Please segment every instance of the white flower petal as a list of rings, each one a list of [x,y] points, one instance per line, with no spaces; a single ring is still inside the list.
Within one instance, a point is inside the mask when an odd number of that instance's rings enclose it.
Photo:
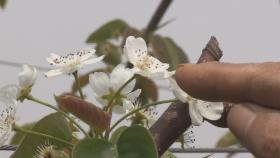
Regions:
[[[169,77],[170,87],[170,91],[171,89],[175,97],[179,99],[181,102],[186,103],[187,101],[188,94],[185,92],[180,88],[175,80],[176,79],[170,78]]]
[[[17,104],[16,98],[18,94],[19,88],[15,85],[8,85],[0,89],[0,146],[2,146],[9,137],[12,131],[12,126],[14,122]]]
[[[92,48],[87,48],[85,49],[80,50],[80,52],[86,55],[82,55],[80,60],[83,61],[87,60],[88,59],[95,54],[96,50]]]
[[[125,111],[125,113],[132,112],[130,111],[134,110],[135,107],[134,106],[132,101],[127,99],[123,99],[123,107]]]
[[[55,60],[60,58],[60,56],[54,53],[52,53],[49,55],[51,56],[46,58],[47,62],[51,65],[60,66],[64,64],[62,63],[56,63]]]
[[[161,80],[162,79],[166,79],[170,77],[170,76],[167,71],[164,71],[160,72],[156,72],[150,73],[145,77],[148,77],[154,79]]]
[[[109,78],[107,74],[103,72],[96,72],[92,74],[90,74],[89,78],[89,82],[91,87],[93,91],[95,96],[98,97],[105,96],[103,95],[109,94],[110,82]]]
[[[199,109],[202,116],[210,120],[217,120],[222,117],[221,116],[221,115],[223,112],[224,107],[222,102],[208,102],[200,100],[198,100],[197,105]]]
[[[104,59],[105,55],[103,55],[101,56],[96,58],[92,58],[84,61],[83,64],[86,65],[92,64],[102,61]]]
[[[124,114],[126,113],[126,110],[124,109],[125,108],[119,105],[114,105],[113,108],[113,112],[117,114],[121,114],[119,115]]]
[[[103,60],[104,56],[91,58],[90,57],[94,55],[95,51],[94,49],[83,49],[85,50],[81,50],[75,53],[71,53],[64,56],[60,56],[52,53],[52,54],[49,55],[51,56],[45,59],[52,65],[59,67],[61,71],[57,71],[57,70],[53,72],[52,71],[48,72],[46,76],[50,77],[62,74],[69,74],[74,72],[81,68],[85,65],[92,64],[100,61]]]
[[[16,100],[20,92],[20,90],[18,86],[16,85],[9,85],[2,87],[0,90],[0,100],[4,102],[11,104],[9,105],[13,104],[14,104],[14,103]]]
[[[51,53],[50,56],[51,59],[61,58],[59,57],[61,56],[54,53]]]
[[[163,63],[157,59],[151,56],[148,56],[148,60],[151,62],[149,62],[150,64],[148,68],[149,71],[154,72],[160,72],[165,71],[169,68],[169,64],[165,63]]]
[[[197,107],[196,102],[194,101],[190,101],[189,104],[189,112],[191,120],[193,125],[198,126],[200,126],[202,124],[203,120],[203,118],[198,108]]]
[[[134,88],[136,83],[136,79],[134,79],[130,82],[122,89],[121,94],[125,94],[123,95],[130,93]]]
[[[125,66],[121,64],[118,64],[113,70],[110,75],[110,81],[112,84],[114,91],[116,91],[126,83],[133,75],[132,71],[129,69],[125,68]],[[127,84],[121,92],[121,94],[126,94],[132,91],[135,85],[136,81],[134,80]]]
[[[23,89],[25,89],[31,86],[35,83],[37,76],[37,71],[35,67],[25,64],[23,65],[22,66],[22,71],[18,74],[19,86]]]
[[[51,70],[45,73],[45,77],[51,77],[63,74],[64,73],[63,69],[53,69],[55,70]]]
[[[147,46],[146,43],[143,38],[136,38],[133,36],[129,36],[126,40],[126,42],[124,48],[124,54],[126,55],[128,59],[133,65],[136,64],[139,59],[142,58],[148,54],[147,50]]]
[[[132,102],[133,103],[135,103],[136,102],[138,97],[139,97],[141,93],[141,89],[138,89],[134,91],[127,94],[126,98]]]
[[[146,43],[143,38],[136,38],[132,36],[131,36],[127,38],[126,43],[124,47],[124,53],[127,57],[130,62],[134,65],[134,69],[136,67],[139,69],[136,69],[135,73],[148,77],[156,79],[165,79],[173,75],[166,70],[169,68],[169,64],[165,63],[163,63],[157,59],[149,55],[148,55]]]

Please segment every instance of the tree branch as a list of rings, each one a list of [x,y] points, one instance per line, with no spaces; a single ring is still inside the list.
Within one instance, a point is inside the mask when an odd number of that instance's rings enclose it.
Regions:
[[[151,19],[147,26],[143,36],[147,41],[148,39],[148,37],[157,29],[158,25],[168,8],[173,0],[162,0],[154,14]]]
[[[158,149],[159,155],[162,155],[176,140],[179,136],[183,134],[185,130],[189,128],[191,125],[191,121],[188,110],[188,104],[186,103],[177,102],[170,105],[169,107],[161,116],[150,129],[150,133],[151,132],[153,136]],[[217,61],[221,58],[223,54],[215,37],[211,37],[211,39],[203,50],[201,55],[197,63],[197,64],[207,62],[213,61]],[[223,116],[221,120],[211,122],[214,124],[222,126],[225,126],[224,121],[225,116]],[[225,111],[227,110],[226,108]]]

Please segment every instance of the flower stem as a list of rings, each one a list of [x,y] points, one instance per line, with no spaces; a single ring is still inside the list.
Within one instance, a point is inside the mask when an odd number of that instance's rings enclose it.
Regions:
[[[108,103],[105,109],[105,111],[109,112],[110,114],[113,106],[114,99],[115,100],[117,98],[120,93],[130,82],[136,78],[136,75],[133,76],[121,86],[111,99]]]
[[[46,134],[34,131],[22,128],[16,125],[15,124],[14,129],[15,131],[24,133],[29,134],[35,135],[51,139],[64,143],[73,147],[74,145],[71,143],[67,141],[60,138],[59,138]]]
[[[79,91],[79,92],[81,99],[84,99],[85,98],[83,93],[82,90],[80,83],[80,81],[78,77],[78,71],[74,71],[76,72],[73,72],[73,77],[74,75],[76,85]]]
[[[116,126],[128,117],[133,114],[143,109],[149,108],[149,107],[161,104],[170,103],[178,101],[178,99],[171,99],[167,100],[164,100],[156,102],[149,104],[147,104],[143,106],[128,113],[122,117],[116,122],[114,123],[112,127],[111,127],[109,131],[111,132]]]
[[[60,113],[65,117],[71,122],[79,128],[82,133],[84,133],[85,136],[89,138],[90,137],[84,129],[72,118],[66,113],[58,108],[50,104],[45,102],[33,97],[33,96],[30,95],[25,98],[32,101],[33,101],[40,104],[48,107]]]
[[[130,82],[136,78],[136,75],[133,75],[130,79],[123,84],[114,95],[110,101],[108,103],[104,110],[108,113],[109,113],[110,117],[112,114],[113,104],[115,99],[117,98],[120,93]],[[105,138],[108,139],[109,137],[110,131],[109,127],[105,132]]]

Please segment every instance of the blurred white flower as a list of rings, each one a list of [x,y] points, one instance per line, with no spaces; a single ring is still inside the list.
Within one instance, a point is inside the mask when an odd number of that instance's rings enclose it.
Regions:
[[[173,75],[173,72],[169,72],[167,69],[169,68],[169,64],[160,62],[159,60],[149,55],[148,54],[147,47],[146,43],[143,38],[136,38],[133,36],[129,36],[126,40],[126,42],[124,48],[124,53],[128,59],[130,63],[134,64],[133,71],[133,72],[150,78],[157,79],[165,79]]]
[[[1,105],[0,107],[1,111],[0,118],[0,146],[1,146],[6,142],[10,135],[11,134],[13,125],[15,121],[15,117],[17,104],[17,100],[16,100],[19,90],[18,86],[14,85],[8,85],[0,89],[0,101]]]
[[[121,64],[120,64],[114,68],[109,76],[106,73],[102,72],[96,72],[90,75],[89,80],[90,85],[93,91],[93,93],[97,100],[104,105],[107,105],[108,103],[119,89],[134,75],[130,69],[125,68],[125,66]],[[123,104],[129,104],[128,102],[135,100],[140,95],[141,91],[142,90],[138,89],[134,91],[133,90],[135,86],[136,81],[135,79],[126,85],[126,86],[120,93],[119,97],[115,100],[113,108],[113,111],[117,113],[122,114],[126,112],[127,111],[123,108]]]
[[[132,123],[135,124],[143,123],[146,127],[149,127],[155,123],[155,117],[158,113],[155,107],[151,107],[144,109],[140,110],[134,114],[130,117],[130,120],[132,120]],[[135,102],[129,102],[129,104],[125,104],[124,108],[126,109],[126,113],[133,111],[143,106],[141,104],[138,100],[133,101]]]
[[[83,49],[79,51],[76,53],[71,53],[65,56],[60,56],[56,54],[52,53],[49,55],[51,56],[45,59],[52,65],[59,67],[59,68],[52,70],[51,70],[46,73],[45,74],[46,77],[50,77],[59,75],[64,74],[69,74],[74,72],[86,65],[93,64],[103,60],[104,56],[104,55],[97,57],[90,58],[95,55],[95,49],[87,48],[89,49]]]
[[[20,87],[22,89],[28,89],[28,88],[32,87],[35,82],[37,78],[37,72],[36,68],[27,64],[23,64],[22,66],[22,70],[21,71],[18,75],[19,88]]]
[[[170,84],[170,88],[175,96],[176,97],[182,102],[186,103],[187,101],[189,104],[189,112],[192,122],[192,124],[197,126],[201,125],[203,121],[203,117],[208,119],[211,120],[217,120],[220,118],[224,108],[223,103],[219,102],[208,102],[200,100],[193,98],[190,96],[179,87],[175,80],[171,77],[169,78]]]

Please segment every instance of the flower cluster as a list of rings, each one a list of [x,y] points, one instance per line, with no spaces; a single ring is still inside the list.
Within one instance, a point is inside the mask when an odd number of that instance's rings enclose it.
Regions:
[[[223,105],[220,103],[207,102],[195,99],[190,96],[181,89],[180,88],[172,77],[175,71],[168,71],[169,65],[168,63],[163,63],[149,54],[146,43],[143,38],[136,38],[133,36],[129,36],[126,40],[123,51],[128,61],[134,66],[131,69],[125,68],[124,64],[117,65],[108,76],[105,72],[96,72],[90,75],[89,79],[91,88],[96,99],[106,108],[106,106],[112,106],[115,113],[121,114],[128,113],[140,104],[134,104],[141,93],[141,89],[134,90],[136,80],[134,79],[123,88],[116,98],[114,98],[118,90],[131,78],[136,74],[144,76],[153,79],[168,79],[170,83],[170,88],[174,94],[180,101],[189,103],[189,110],[193,125],[201,125],[203,118],[214,120],[219,119],[223,110]],[[59,69],[52,70],[44,74],[48,77],[55,76],[61,74],[67,74],[72,73],[83,67],[84,65],[91,64],[101,61],[105,56],[101,56],[96,58],[88,59],[95,54],[95,49],[85,49],[76,53],[72,53],[65,56],[60,56],[52,53],[51,56],[46,60],[52,65],[60,67]],[[112,105],[107,105],[112,99],[116,99],[112,103]]]
[[[123,85],[133,76],[133,72],[129,69],[125,68],[125,66],[121,64],[117,66],[113,69],[113,70],[109,76],[106,73],[102,72],[94,72],[96,73],[90,75],[89,79],[90,85],[93,91],[93,93],[97,100],[105,106],[112,99],[116,93],[120,88]],[[127,112],[128,108],[124,108],[129,106],[133,101],[137,99],[141,92],[140,88],[134,91],[133,90],[135,86],[136,81],[135,79],[129,83],[123,89],[113,103],[113,111],[120,114],[123,114]]]
[[[207,102],[193,98],[181,89],[173,78],[174,72],[168,70],[170,64],[162,62],[149,54],[146,43],[143,38],[137,38],[130,36],[126,39],[123,51],[125,56],[134,67],[128,68],[122,63],[114,67],[110,73],[102,72],[95,72],[89,75],[89,84],[93,91],[93,95],[102,106],[102,110],[98,107],[97,111],[95,107],[87,110],[87,106],[93,107],[94,104],[85,103],[82,114],[91,114],[92,111],[96,113],[98,112],[109,116],[108,122],[111,120],[112,112],[118,114],[125,115],[110,128],[110,122],[107,128],[100,132],[97,128],[90,127],[93,132],[98,136],[103,137],[102,133],[106,130],[104,137],[109,136],[106,133],[116,126],[123,120],[130,119],[132,124],[141,124],[147,127],[151,126],[155,120],[154,116],[158,114],[155,108],[155,104],[142,105],[139,98],[142,89],[136,89],[136,76],[139,75],[152,79],[169,81],[170,87],[175,97],[184,103],[189,102],[189,112],[193,125],[198,126],[202,124],[204,118],[212,120],[220,119],[223,108],[222,103]],[[21,71],[18,75],[18,84],[8,85],[0,89],[0,100],[2,110],[0,116],[0,146],[3,145],[8,138],[14,126],[18,99],[22,102],[26,99],[31,100],[51,108],[55,110],[67,118],[72,125],[77,128],[87,136],[88,134],[69,114],[58,108],[42,101],[38,100],[31,95],[31,90],[37,79],[37,70],[32,65],[24,64]],[[82,109],[80,102],[86,102],[80,86],[78,75],[78,70],[86,65],[98,63],[104,59],[104,55],[96,57],[94,49],[83,49],[75,53],[71,53],[65,56],[61,56],[53,53],[46,59],[49,64],[58,67],[45,73],[45,77],[50,77],[65,74],[73,74],[81,96],[78,103],[75,96],[75,103],[71,105],[74,111]],[[47,144],[39,146],[33,158],[54,157],[69,157],[65,152],[56,149],[54,145]],[[188,137],[184,136],[184,140],[187,144],[194,141],[193,137]],[[100,122],[96,117],[89,116],[91,121]],[[64,140],[57,138],[54,140],[64,143],[72,145]],[[85,122],[83,115],[76,116]],[[53,135],[47,138],[54,138]],[[190,135],[193,133],[188,133],[185,135]],[[79,104],[81,106],[75,106]],[[78,111],[76,114],[80,114]]]

